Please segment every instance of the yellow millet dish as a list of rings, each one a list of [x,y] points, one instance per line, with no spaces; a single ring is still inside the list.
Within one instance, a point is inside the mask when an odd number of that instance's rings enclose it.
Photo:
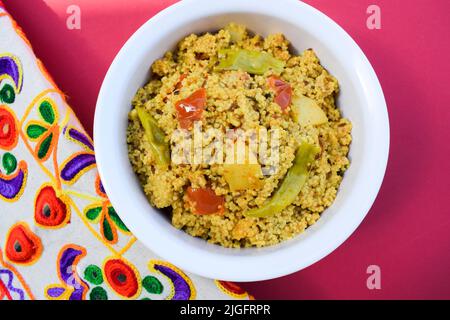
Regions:
[[[302,232],[317,221],[325,209],[333,203],[344,174],[350,163],[347,157],[351,140],[352,123],[342,116],[335,103],[339,88],[338,81],[322,67],[313,49],[308,49],[298,55],[290,52],[289,41],[281,34],[273,34],[265,38],[250,33],[244,26],[232,23],[215,33],[192,34],[180,41],[175,51],[169,52],[151,65],[151,80],[136,93],[132,103],[127,134],[129,159],[150,202],[154,207],[164,209],[162,214],[170,214],[173,225],[191,235],[225,247],[260,247],[277,244]],[[173,151],[183,143],[177,133],[182,129],[191,134],[200,122],[202,132],[213,129],[224,134],[228,131],[259,132],[266,129],[270,137],[277,137],[277,142],[268,139],[268,155],[277,152],[278,158],[265,161],[258,157],[248,142],[243,145],[247,153],[242,163],[211,162],[174,162]],[[205,138],[199,143],[203,148],[211,144],[211,139]]]

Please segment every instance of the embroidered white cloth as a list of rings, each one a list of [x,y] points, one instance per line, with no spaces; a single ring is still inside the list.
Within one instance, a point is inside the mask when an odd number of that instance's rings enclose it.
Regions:
[[[30,43],[0,2],[0,299],[209,299],[252,298],[247,293],[233,283],[209,280],[184,272],[173,265],[160,259],[140,244],[127,228],[111,205],[104,191],[97,172],[92,140],[83,129],[78,120],[40,61],[35,57]]]

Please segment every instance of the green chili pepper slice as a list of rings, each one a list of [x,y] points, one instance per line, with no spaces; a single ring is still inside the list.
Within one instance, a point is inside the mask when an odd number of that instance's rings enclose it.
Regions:
[[[294,202],[307,180],[309,172],[309,166],[314,160],[321,149],[308,143],[302,143],[298,149],[292,166],[288,171],[278,190],[276,191],[270,200],[269,200],[259,208],[252,209],[244,213],[245,216],[250,217],[269,217],[277,214]]]
[[[229,32],[231,42],[235,43],[239,42],[243,40],[246,34],[246,30],[245,26],[236,24],[234,23],[229,23],[225,28],[225,30]]]
[[[145,131],[145,134],[147,138],[151,148],[151,152],[154,157],[157,164],[161,166],[166,167],[170,164],[170,155],[169,146],[165,139],[165,135],[163,131],[159,128],[155,119],[142,107],[136,107],[137,113],[140,121]]]
[[[252,74],[262,75],[271,69],[279,74],[283,71],[285,64],[284,62],[275,58],[270,54],[266,52],[254,51],[242,49],[223,49],[219,51],[219,65],[214,69],[219,70],[242,70]]]

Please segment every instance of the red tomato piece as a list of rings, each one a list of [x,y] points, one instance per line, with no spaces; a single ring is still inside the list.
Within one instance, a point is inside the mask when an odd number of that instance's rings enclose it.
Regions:
[[[213,189],[209,188],[195,188],[187,187],[187,194],[190,201],[194,207],[195,213],[200,215],[215,214],[222,214],[224,211],[224,197],[216,195]]]
[[[276,76],[272,76],[268,78],[268,83],[270,88],[274,90],[275,92],[279,92],[282,89],[288,84]]]
[[[185,99],[178,101],[175,106],[178,114],[178,118],[181,128],[186,129],[190,129],[195,121],[201,120],[202,114],[206,105],[206,88],[201,88],[196,91]]]
[[[292,99],[292,88],[289,83],[286,82],[275,76],[271,76],[268,80],[269,87],[274,90],[276,94],[275,97],[274,101],[280,106],[284,113],[291,103]]]
[[[281,91],[277,93],[274,100],[281,108],[283,112],[288,108],[291,103],[292,97],[292,89],[290,85],[284,87]]]

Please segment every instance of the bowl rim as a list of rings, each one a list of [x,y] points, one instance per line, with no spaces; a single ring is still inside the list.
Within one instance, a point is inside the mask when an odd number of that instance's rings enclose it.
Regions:
[[[122,194],[113,186],[118,182],[113,177],[113,170],[118,170],[109,164],[111,151],[104,143],[107,138],[102,133],[106,127],[103,119],[109,102],[108,91],[127,55],[138,39],[149,33],[152,28],[169,16],[188,9],[191,4],[212,4],[211,0],[182,0],[161,11],[146,22],[132,35],[121,49],[110,66],[100,89],[95,112],[94,125],[94,141],[98,169],[102,182],[111,202],[127,226],[142,243],[159,256],[185,270],[205,277],[231,281],[254,281],[271,279],[289,274],[307,267],[328,255],[344,242],[355,231],[366,215],[375,200],[382,183],[386,170],[389,152],[389,119],[384,95],[378,79],[370,63],[358,45],[340,26],[327,16],[308,4],[295,0],[280,0],[275,3],[271,0],[232,0],[222,1],[201,9],[217,14],[222,14],[244,10],[249,13],[269,13],[269,8],[289,7],[290,10],[307,12],[326,25],[345,43],[360,60],[359,69],[364,75],[363,83],[365,95],[369,95],[379,109],[377,121],[379,132],[376,148],[379,152],[376,165],[371,172],[371,183],[366,191],[365,203],[358,203],[358,214],[341,226],[334,226],[338,231],[331,242],[322,245],[307,257],[290,259],[296,262],[282,264],[280,261],[290,258],[286,250],[277,250],[278,245],[265,248],[267,254],[259,256],[229,255],[224,251],[207,253],[203,250],[180,242],[172,243],[173,238],[163,231],[150,225],[150,229],[144,230],[140,224],[132,215],[122,214],[126,208]],[[180,255],[180,245],[191,251]],[[226,250],[262,250],[255,248],[248,249],[223,249]],[[160,242],[164,242],[164,246],[159,245]],[[304,243],[309,240],[306,236]],[[257,6],[251,7],[257,2]]]

